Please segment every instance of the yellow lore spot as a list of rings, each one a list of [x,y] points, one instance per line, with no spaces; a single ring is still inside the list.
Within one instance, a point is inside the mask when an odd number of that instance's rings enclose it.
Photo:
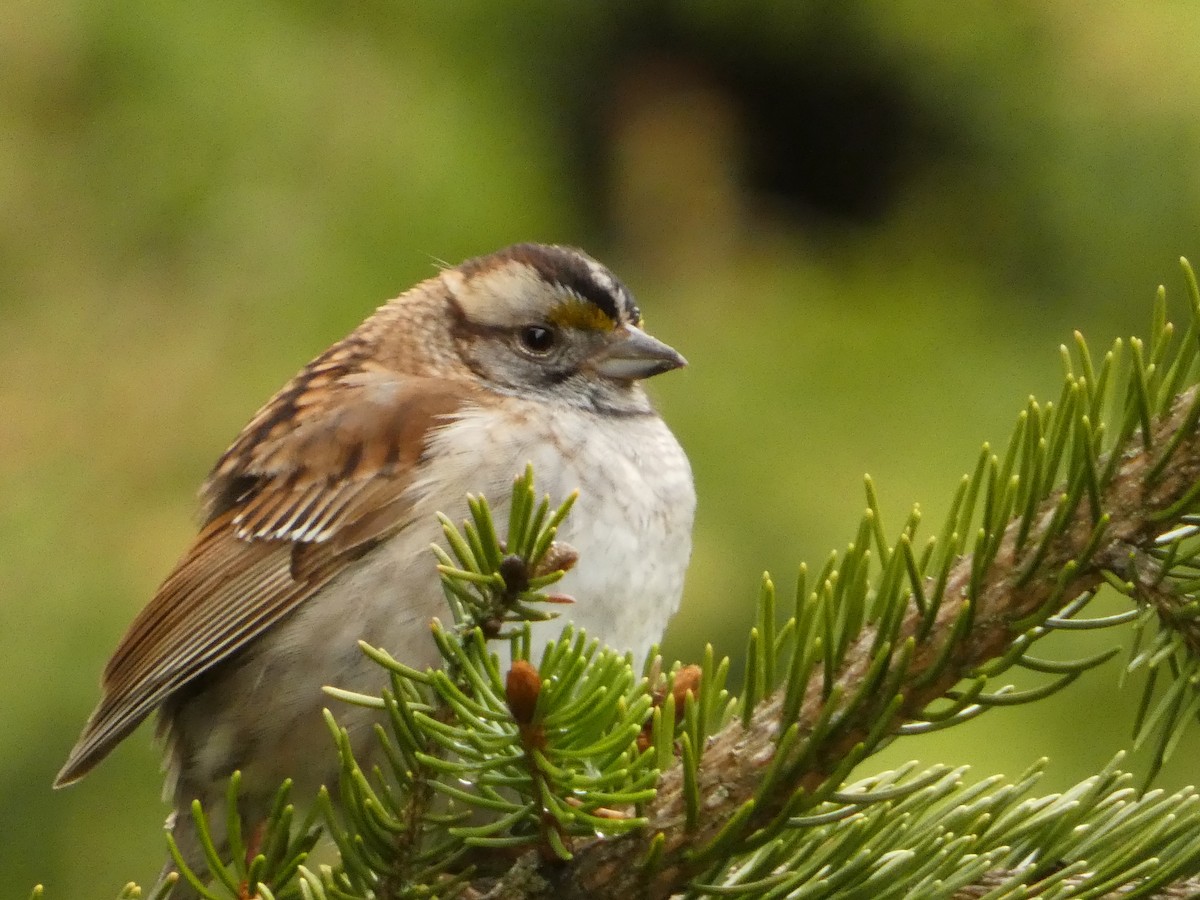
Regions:
[[[601,310],[595,304],[574,296],[569,296],[549,311],[547,319],[550,323],[560,327],[596,331],[611,331],[614,327],[613,321]]]

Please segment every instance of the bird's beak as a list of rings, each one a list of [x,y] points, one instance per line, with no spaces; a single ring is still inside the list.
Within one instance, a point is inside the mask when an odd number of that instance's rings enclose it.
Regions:
[[[624,324],[613,333],[609,341],[590,361],[592,368],[601,375],[615,379],[632,381],[646,378],[682,367],[687,364],[683,356],[671,347],[639,329]]]

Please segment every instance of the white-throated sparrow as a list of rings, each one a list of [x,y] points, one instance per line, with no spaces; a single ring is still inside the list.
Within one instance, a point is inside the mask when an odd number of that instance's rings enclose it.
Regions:
[[[559,536],[579,551],[580,561],[560,585],[576,600],[566,617],[612,646],[644,655],[678,606],[690,549],[695,497],[688,459],[639,386],[640,380],[685,365],[677,351],[645,333],[633,297],[609,271],[577,249],[523,243],[445,270],[381,307],[352,333],[312,361],[257,413],[218,462],[202,488],[203,526],[193,544],[131,626],[103,671],[103,696],[55,783],[60,787],[82,777],[156,708],[166,755],[166,795],[175,803],[174,835],[190,865],[204,869],[189,805],[198,798],[219,828],[227,777],[241,769],[243,815],[262,818],[281,781],[292,777],[301,793],[336,782],[336,759],[321,714],[324,684],[375,694],[384,683],[383,671],[359,652],[358,639],[386,649],[409,666],[424,667],[439,660],[427,623],[445,610],[429,545],[440,537],[435,511],[460,518],[468,491],[507,498],[513,477],[532,462],[539,488],[559,498],[578,488],[581,496]],[[360,754],[369,753],[374,712],[348,706],[338,712]],[[537,638],[557,636],[561,621],[536,625]]]

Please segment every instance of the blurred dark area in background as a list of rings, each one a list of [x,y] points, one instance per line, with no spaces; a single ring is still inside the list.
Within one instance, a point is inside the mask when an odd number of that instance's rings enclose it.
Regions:
[[[50,0],[0,9],[0,617],[8,642],[0,660],[0,868],[16,895],[43,880],[51,897],[112,896],[127,879],[150,879],[162,855],[155,749],[145,728],[81,785],[53,794],[48,786],[94,699],[106,654],[191,536],[194,488],[243,422],[296,369],[377,306],[435,268],[522,239],[579,244],[612,266],[636,293],[656,333],[684,351],[692,366],[652,390],[694,463],[701,505],[684,612],[668,634],[667,653],[694,661],[707,643],[738,658],[763,569],[783,585],[851,540],[863,505],[862,473],[875,477],[891,533],[919,500],[931,532],[983,440],[1002,444],[1027,395],[1058,395],[1058,346],[1080,327],[1096,349],[1145,326],[1157,283],[1183,309],[1179,255],[1200,256],[1200,12],[1193,4],[869,3],[460,1],[452,5],[319,1],[145,5],[123,0]],[[1053,759],[1046,791],[1074,783],[1128,744],[1137,684],[1115,696],[1118,662],[1091,673],[1058,698],[923,739],[897,741],[875,768],[917,758],[1016,774],[1041,754]],[[1179,748],[1161,783],[1195,782],[1196,740]],[[1060,640],[1062,655],[1090,653],[1108,634]]]
[[[579,163],[580,198],[605,213],[606,238],[618,238],[621,224],[632,215],[627,194],[637,189],[637,166],[649,167],[660,185],[677,162],[680,191],[712,201],[714,186],[742,193],[740,208],[696,203],[711,215],[718,212],[737,217],[747,207],[817,232],[830,228],[868,227],[883,220],[901,198],[905,183],[953,153],[954,129],[899,68],[872,53],[867,34],[852,11],[827,8],[827,17],[809,22],[788,43],[765,42],[762,22],[734,31],[712,26],[697,29],[692,16],[672,12],[671,4],[658,2],[625,6],[615,24],[584,50],[586,78],[570,77],[577,60],[558,58],[559,75],[549,80],[561,87],[560,116],[572,155]],[[643,201],[662,201],[664,197],[642,196]]]

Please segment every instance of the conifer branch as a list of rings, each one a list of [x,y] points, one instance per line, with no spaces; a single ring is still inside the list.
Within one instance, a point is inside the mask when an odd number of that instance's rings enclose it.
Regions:
[[[1108,354],[1098,377],[1082,339],[1078,338],[1083,375],[1069,373],[1057,417],[1032,406],[1022,417],[1003,463],[985,451],[956,518],[953,512],[941,545],[942,571],[929,575],[918,565],[906,565],[914,588],[890,602],[881,588],[874,621],[856,628],[857,607],[844,593],[825,609],[844,618],[825,629],[832,645],[819,650],[825,662],[807,677],[795,715],[785,715],[795,684],[769,695],[752,713],[730,723],[704,746],[694,773],[684,763],[664,772],[645,833],[596,843],[578,851],[572,867],[555,871],[518,866],[487,897],[594,897],[602,889],[610,896],[665,898],[684,889],[714,864],[703,848],[718,843],[725,857],[759,846],[846,776],[846,764],[880,748],[913,722],[930,722],[929,708],[965,679],[975,678],[979,698],[989,662],[1018,659],[1028,644],[1076,613],[1105,581],[1124,580],[1129,594],[1152,610],[1169,631],[1180,622],[1193,660],[1195,604],[1163,586],[1159,536],[1193,513],[1200,487],[1200,395],[1194,387],[1167,401],[1158,394],[1164,383],[1173,390],[1194,365],[1200,296],[1185,261],[1193,316],[1178,355],[1169,368],[1163,358],[1172,331],[1157,309],[1149,363],[1137,341],[1117,442],[1103,455],[1090,418],[1099,414],[1114,354]],[[865,566],[861,553],[871,539],[869,516],[836,575],[827,564],[822,590],[831,597]],[[985,497],[974,553],[950,554],[972,522],[974,500],[983,486]],[[1032,484],[1046,484],[1058,465],[1044,462],[1061,454],[1064,461],[1065,486],[1035,503]],[[907,540],[881,549],[884,585]],[[703,800],[703,816],[688,815],[696,795]],[[796,628],[802,628],[804,597],[797,596]],[[654,871],[641,867],[652,839]],[[1035,423],[1045,429],[1036,441],[1028,438]],[[761,788],[768,771],[773,783],[770,793]],[[1011,478],[1018,465],[1026,479]],[[1005,702],[999,692],[987,702]],[[937,549],[926,560],[937,563]]]

